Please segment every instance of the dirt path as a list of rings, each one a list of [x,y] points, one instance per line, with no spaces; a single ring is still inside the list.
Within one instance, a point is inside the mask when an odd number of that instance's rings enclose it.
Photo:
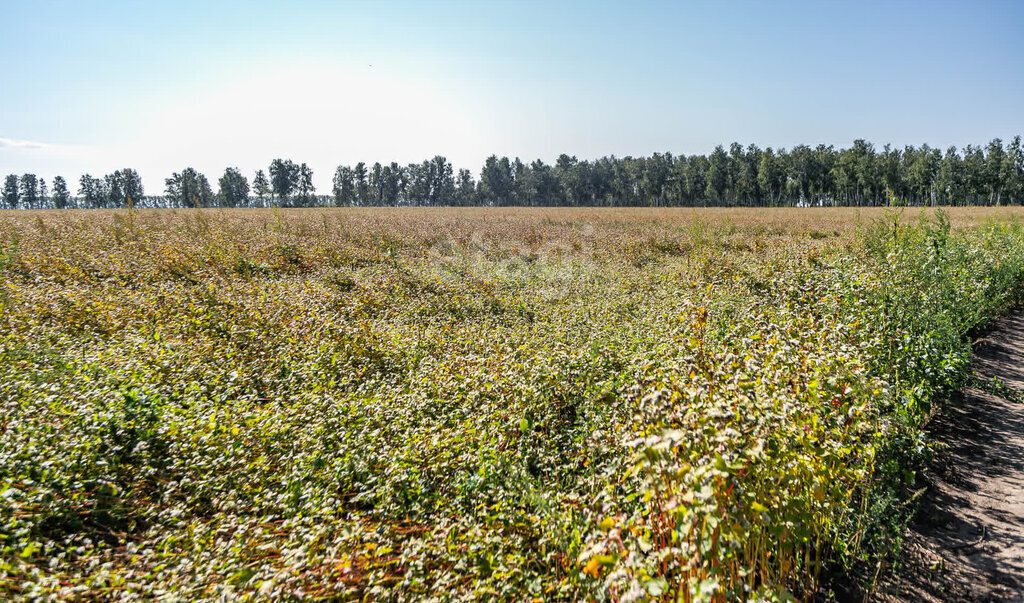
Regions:
[[[976,349],[974,370],[981,382],[991,383],[995,376],[1008,387],[1004,389],[969,387],[963,390],[961,399],[933,423],[930,429],[933,439],[949,446],[925,475],[930,486],[908,531],[904,547],[904,565],[899,576],[882,586],[876,598],[881,601],[1024,601],[1024,396],[1017,392],[1024,392],[1024,313],[1002,319]]]

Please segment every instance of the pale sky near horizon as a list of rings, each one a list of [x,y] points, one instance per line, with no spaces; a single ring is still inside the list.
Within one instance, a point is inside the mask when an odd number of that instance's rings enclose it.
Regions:
[[[165,177],[190,165],[205,173],[214,186],[226,166],[238,166],[248,177],[278,156],[311,165],[319,192],[328,193],[335,166],[363,161],[415,163],[439,153],[478,176],[483,159],[490,153],[552,162],[562,152],[581,157],[705,153],[734,141],[789,148],[797,144],[848,146],[856,138],[897,145],[965,146],[1024,133],[1024,2],[539,2],[286,2],[140,1],[102,2],[0,0],[0,174],[33,172],[48,179],[63,174],[74,194],[83,171],[99,176],[127,166],[139,170],[148,194],[163,194]]]

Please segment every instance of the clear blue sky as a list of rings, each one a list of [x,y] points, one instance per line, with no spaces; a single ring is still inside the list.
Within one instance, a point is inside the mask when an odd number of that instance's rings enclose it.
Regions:
[[[215,182],[226,166],[239,166],[248,176],[277,156],[310,163],[323,193],[337,164],[396,160],[404,164],[441,154],[476,173],[489,153],[552,161],[563,151],[584,158],[649,154],[658,150],[691,155],[734,141],[775,147],[822,143],[846,146],[859,136],[876,143],[962,145],[1024,133],[1024,2],[534,2],[225,2],[207,1],[66,2],[5,0],[0,7],[0,173],[64,174],[77,192],[77,177],[86,170],[98,176],[123,167],[138,168],[151,195],[163,193],[163,178],[192,164]]]

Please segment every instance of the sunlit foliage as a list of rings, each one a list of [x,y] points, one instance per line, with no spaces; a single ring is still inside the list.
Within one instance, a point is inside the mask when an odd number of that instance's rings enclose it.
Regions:
[[[828,567],[850,570],[887,542],[886,519],[904,513],[897,500],[926,445],[919,428],[943,392],[962,384],[971,357],[966,335],[1017,300],[1024,277],[1024,232],[1014,220],[889,214],[628,212],[308,210],[240,212],[196,211],[5,213],[0,219],[0,589],[2,597],[294,597],[381,600],[658,600],[711,600],[800,596],[822,590]]]

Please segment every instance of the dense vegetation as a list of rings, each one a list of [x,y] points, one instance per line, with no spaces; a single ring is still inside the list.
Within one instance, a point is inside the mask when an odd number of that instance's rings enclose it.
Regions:
[[[705,600],[821,592],[835,571],[869,583],[877,557],[895,545],[913,465],[927,449],[919,428],[942,392],[963,382],[971,357],[966,335],[1017,300],[1024,280],[1024,230],[1014,219],[982,220],[964,212],[927,218],[805,209],[766,213],[542,210],[366,210],[303,212],[122,211],[9,214],[0,219],[0,597],[76,596],[284,597],[508,599]]]
[[[265,172],[259,169],[251,183],[237,168],[226,168],[215,194],[206,176],[189,167],[166,178],[165,196],[145,197],[139,173],[128,168],[98,179],[88,174],[81,176],[77,198],[72,197],[63,178],[53,179],[52,194],[35,174],[7,175],[3,190],[3,203],[9,208],[239,207],[382,206],[764,206],[1000,205],[1024,203],[1024,152],[1019,135],[1006,146],[997,138],[985,146],[950,147],[944,152],[926,145],[897,149],[887,145],[880,151],[862,139],[847,148],[797,146],[788,151],[733,143],[727,150],[719,145],[709,156],[660,154],[638,158],[607,157],[587,162],[562,154],[554,165],[495,156],[488,157],[476,181],[467,169],[456,170],[442,155],[418,164],[378,163],[336,167],[331,196],[317,195],[310,166],[276,158]]]

